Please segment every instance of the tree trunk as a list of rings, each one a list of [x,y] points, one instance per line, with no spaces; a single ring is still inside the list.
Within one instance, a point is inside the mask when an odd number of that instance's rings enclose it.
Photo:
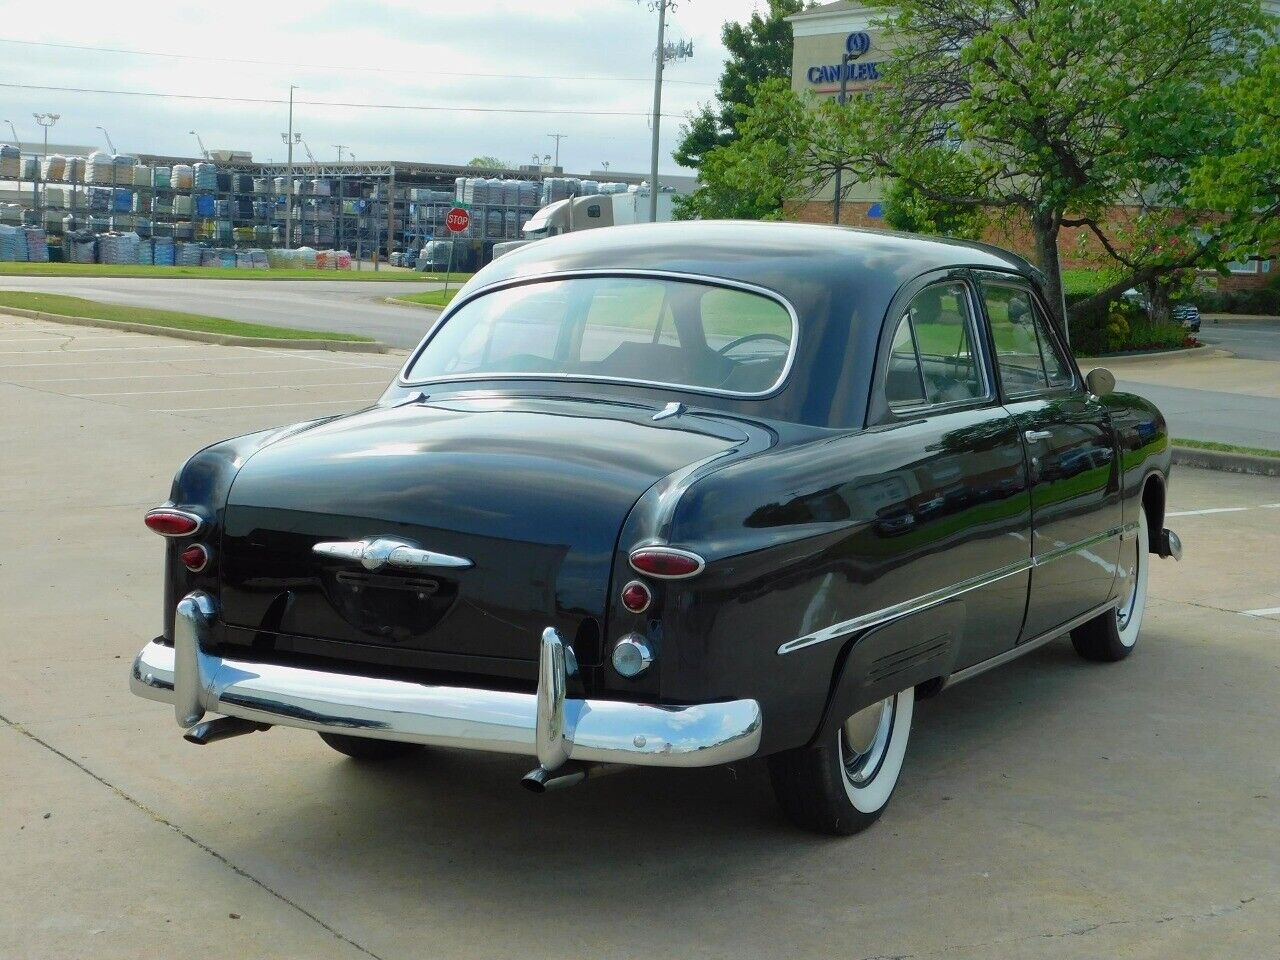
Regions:
[[[1069,342],[1070,338],[1066,318],[1058,244],[1058,237],[1061,221],[1061,213],[1055,210],[1042,210],[1032,214],[1032,227],[1034,239],[1036,264],[1046,276],[1045,292],[1052,315]]]
[[[1172,308],[1168,284],[1153,280],[1144,284],[1147,303],[1149,307],[1150,319],[1155,323],[1167,323],[1172,321]]]

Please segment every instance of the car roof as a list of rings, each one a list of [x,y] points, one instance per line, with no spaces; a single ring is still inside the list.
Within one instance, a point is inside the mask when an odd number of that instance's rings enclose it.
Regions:
[[[689,221],[630,225],[573,232],[538,241],[507,254],[480,271],[468,285],[473,288],[546,273],[599,270],[648,270],[686,273],[751,283],[771,288],[801,306],[803,289],[825,284],[848,290],[891,295],[902,283],[931,270],[959,267],[991,268],[1035,277],[1036,271],[1023,257],[986,244],[880,230],[784,222],[742,221]]]

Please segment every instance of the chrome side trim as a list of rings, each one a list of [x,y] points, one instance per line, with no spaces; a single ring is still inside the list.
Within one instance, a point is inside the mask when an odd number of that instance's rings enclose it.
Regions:
[[[1018,562],[912,599],[838,623],[823,629],[783,643],[776,652],[781,655],[789,653],[893,620],[906,615],[928,609],[968,592],[1031,569],[1032,560]]]
[[[960,582],[897,604],[850,619],[783,643],[777,650],[778,655],[787,654],[937,606],[951,599],[1006,578],[1046,564],[1124,533],[1130,527],[1137,529],[1137,523],[1131,523],[1033,557]]]
[[[341,541],[321,542],[314,545],[312,549],[314,553],[324,556],[361,563],[366,569],[375,570],[385,565],[398,568],[413,569],[445,568],[462,569],[473,567],[473,562],[467,558],[432,552],[407,542],[386,538],[375,538],[356,541]]]
[[[759,702],[749,699],[680,706],[566,698],[567,676],[572,667],[571,648],[552,631],[544,635],[537,694],[426,684],[218,657],[205,650],[205,641],[217,607],[210,596],[197,592],[180,601],[174,648],[153,642],[146,645],[132,664],[131,691],[142,697],[174,705],[176,718],[184,728],[194,725],[206,711],[259,723],[373,738],[513,754],[556,760],[672,767],[701,767],[730,762],[755,755],[761,743],[762,717]]]
[[[951,674],[943,684],[944,688],[971,678],[1015,659],[1040,647],[1099,615],[1116,607],[1120,601],[1113,599],[1073,619],[989,659]]]
[[[799,315],[789,300],[770,288],[739,280],[702,274],[666,270],[629,268],[607,269],[592,269],[557,271],[510,278],[485,285],[451,302],[409,357],[396,378],[396,385],[402,387],[419,387],[437,383],[476,381],[539,380],[618,383],[690,393],[746,399],[763,399],[773,396],[786,385],[797,355],[800,332]],[[419,381],[410,380],[408,374],[426,346],[459,309],[477,298],[496,291],[532,283],[578,278],[609,277],[646,278],[701,283],[723,288],[738,289],[760,295],[777,303],[785,309],[791,319],[792,335],[788,355],[777,380],[765,391],[745,392],[637,379],[567,374],[536,373],[532,374],[511,373],[443,376]]]

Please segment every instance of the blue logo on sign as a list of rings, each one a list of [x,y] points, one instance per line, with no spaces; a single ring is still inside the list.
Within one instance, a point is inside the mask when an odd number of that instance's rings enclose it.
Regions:
[[[846,52],[852,55],[859,56],[865,53],[870,49],[871,43],[871,39],[869,33],[865,32],[853,32],[848,35],[846,39]]]

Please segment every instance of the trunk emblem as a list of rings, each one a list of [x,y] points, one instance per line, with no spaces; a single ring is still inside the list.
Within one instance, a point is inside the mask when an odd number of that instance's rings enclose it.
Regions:
[[[412,543],[388,538],[371,538],[357,541],[333,541],[316,543],[312,549],[314,553],[324,556],[361,563],[364,568],[373,571],[385,566],[406,569],[447,568],[460,569],[471,568],[474,564],[470,559],[425,550]]]

